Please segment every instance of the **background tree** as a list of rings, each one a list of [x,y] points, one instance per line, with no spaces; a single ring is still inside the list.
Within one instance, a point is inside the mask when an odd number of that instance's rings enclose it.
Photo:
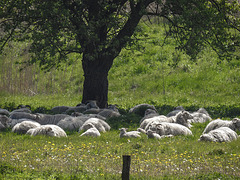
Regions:
[[[156,16],[166,19],[168,23],[168,28],[165,36],[171,36],[178,40],[178,48],[184,50],[194,58],[206,45],[210,45],[222,58],[240,55],[238,50],[240,43],[239,29],[240,31],[239,10],[239,3],[235,0],[170,0],[166,1],[140,0],[60,0],[47,1],[25,0],[1,0],[0,5],[0,52],[10,40],[23,41],[29,40],[30,44],[31,59],[28,63],[34,63],[38,62],[43,69],[48,70],[52,68],[58,68],[62,62],[72,64],[68,60],[67,55],[71,53],[77,53],[81,54],[85,80],[84,79],[82,102],[85,103],[90,100],[96,100],[99,106],[103,108],[107,106],[108,96],[108,73],[115,59],[126,45],[131,42],[136,28],[142,17],[146,15],[147,17]]]

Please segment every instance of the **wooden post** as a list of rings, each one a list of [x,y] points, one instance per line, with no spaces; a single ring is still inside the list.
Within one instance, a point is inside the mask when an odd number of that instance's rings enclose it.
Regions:
[[[131,156],[127,155],[123,155],[123,163],[122,176],[122,180],[129,180],[130,165],[131,161]]]

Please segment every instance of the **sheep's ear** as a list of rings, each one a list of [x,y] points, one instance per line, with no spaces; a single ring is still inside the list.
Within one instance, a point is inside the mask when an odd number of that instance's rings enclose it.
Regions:
[[[50,131],[52,131],[52,129],[53,128],[49,127],[47,129],[48,133]]]

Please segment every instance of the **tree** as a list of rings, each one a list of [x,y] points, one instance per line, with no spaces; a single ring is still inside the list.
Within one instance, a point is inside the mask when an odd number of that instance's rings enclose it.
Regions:
[[[230,57],[230,54],[238,55],[236,51],[240,44],[239,33],[240,28],[239,13],[239,3],[235,0],[159,0],[155,1],[151,0],[56,0],[48,1],[26,0],[1,0],[0,5],[0,52],[10,40],[23,41],[28,40],[31,44],[29,52],[33,55],[28,63],[33,63],[38,62],[43,69],[50,69],[59,66],[62,61],[70,64],[67,59],[67,55],[71,53],[78,53],[82,55],[82,64],[85,80],[84,79],[82,102],[85,103],[90,100],[96,100],[99,106],[103,108],[107,106],[108,96],[108,73],[112,65],[114,60],[125,46],[131,41],[136,28],[143,16],[157,16],[167,20],[169,28],[166,35],[176,38],[179,48],[185,51],[194,58],[206,45],[210,45],[213,49],[217,51],[220,57]]]

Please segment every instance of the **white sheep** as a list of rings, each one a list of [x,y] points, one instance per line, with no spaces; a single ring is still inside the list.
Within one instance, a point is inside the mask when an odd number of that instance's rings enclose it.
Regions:
[[[136,138],[141,137],[140,134],[141,133],[137,131],[133,131],[127,132],[127,128],[121,128],[119,129],[120,131],[119,137],[121,138],[125,137],[130,138]]]
[[[32,121],[23,121],[19,123],[18,123],[12,128],[12,132],[20,134],[24,134],[30,129],[39,127],[40,125],[39,123]]]
[[[145,112],[144,117],[140,120],[140,124],[146,119],[153,118],[151,117],[159,116],[159,113],[156,111],[152,109],[147,109]]]
[[[188,128],[187,127],[180,124],[175,123],[171,123],[163,122],[157,125],[157,129],[156,131],[160,136],[167,135],[174,135],[172,136],[181,135],[192,135],[192,131]]]
[[[199,141],[205,141],[222,142],[229,142],[237,139],[238,137],[237,133],[228,127],[221,127],[210,131],[207,133],[201,135]]]
[[[103,132],[110,131],[111,128],[108,124],[108,123],[103,120],[102,120],[98,118],[91,118],[86,121],[84,123],[80,128],[79,131],[85,130],[85,131],[87,130],[89,126],[87,125],[90,123],[94,125],[99,131],[99,132]]]
[[[69,115],[63,114],[57,114],[53,115],[45,114],[37,113],[36,116],[37,116],[36,121],[42,125],[50,124],[54,124],[55,125],[61,120],[67,117],[69,117]]]
[[[89,123],[87,124],[88,128],[87,131],[86,131],[79,136],[88,136],[99,137],[101,135],[97,128],[91,123]]]
[[[174,116],[181,111],[182,111],[186,110],[181,106],[176,106],[178,107],[175,107],[173,111],[170,112],[165,116],[169,117]]]
[[[163,122],[166,118],[167,120],[167,117],[163,115],[158,115],[160,116],[156,116],[151,118],[145,119],[145,120],[141,122],[140,127],[141,128],[146,130],[149,128],[145,128],[154,122],[159,122],[157,123]]]
[[[148,133],[144,130],[146,129],[138,128],[137,128],[137,131],[141,133],[145,134]]]
[[[192,118],[191,123],[203,123],[209,121],[211,121],[212,120],[210,116],[206,110],[203,108],[201,108],[197,111],[190,114],[193,116],[193,120]]]
[[[207,133],[212,130],[222,127],[228,127],[233,130],[236,131],[236,130],[240,130],[240,119],[236,118],[232,119],[231,121],[218,119],[211,121],[206,127],[203,132],[203,134]]]
[[[47,125],[42,125],[36,128],[29,129],[26,134],[30,134],[31,136],[42,135],[50,136],[59,137],[67,137],[67,135],[65,131],[63,129],[56,125],[49,124]]]
[[[161,139],[161,136],[154,131],[153,132],[150,128],[147,132],[148,138],[159,139]]]

